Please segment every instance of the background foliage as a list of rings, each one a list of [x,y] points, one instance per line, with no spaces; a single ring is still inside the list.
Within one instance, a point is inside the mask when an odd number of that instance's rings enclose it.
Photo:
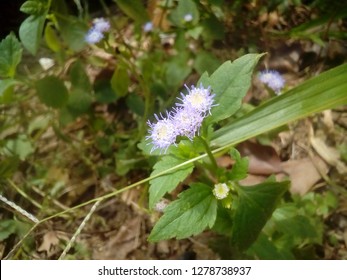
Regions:
[[[345,258],[346,239],[344,235],[346,218],[346,136],[345,105],[347,100],[346,36],[346,7],[342,3],[325,1],[139,1],[98,1],[31,0],[18,2],[16,10],[9,4],[2,11],[15,10],[19,13],[17,25],[3,24],[0,46],[0,192],[1,196],[0,247],[2,258],[26,259],[89,258],[179,258],[192,251],[197,258],[301,259]],[[200,136],[191,141],[183,138],[164,155],[156,151],[149,153],[151,146],[144,141],[148,128],[147,121],[175,105],[180,92],[186,92],[183,84],[209,87],[216,94],[215,105],[204,122]],[[300,160],[310,156],[323,158],[327,169],[318,168],[318,179],[300,193],[293,191],[293,187],[305,185],[303,177],[283,166],[292,160]],[[286,87],[279,97],[258,82],[258,71],[271,67],[285,75]],[[84,38],[97,17],[106,17],[112,27],[98,44],[88,44]],[[217,182],[228,182],[231,194],[223,201],[215,200],[211,189]],[[254,171],[254,160],[263,151],[270,158],[268,146],[275,147],[278,160],[274,165],[270,159],[261,158],[261,171]],[[238,146],[239,152],[233,147],[241,142],[246,145],[257,143],[258,154]],[[263,175],[263,182],[247,183],[252,174]],[[169,203],[163,214],[155,210],[158,202]],[[125,237],[137,240],[130,248]],[[206,251],[200,252],[197,243],[204,244]],[[148,21],[153,25],[149,31],[143,28]],[[118,253],[112,253],[116,243]],[[305,173],[309,167],[301,165]],[[94,211],[92,203],[99,203]],[[77,242],[70,242],[75,234]]]

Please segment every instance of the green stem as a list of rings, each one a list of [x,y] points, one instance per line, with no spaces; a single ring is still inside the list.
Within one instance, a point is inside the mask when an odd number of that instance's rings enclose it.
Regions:
[[[209,145],[208,144],[205,138],[201,136],[198,136],[198,137],[201,141],[204,146],[205,149],[208,156],[215,171],[217,171],[218,167],[217,163],[214,156],[213,155]]]
[[[8,254],[4,259],[9,259],[17,250],[22,243],[33,231],[37,226],[45,222],[54,218],[82,207],[98,201],[102,202],[102,201],[115,196],[126,191],[145,183],[156,178],[164,175],[174,171],[180,168],[189,164],[205,158],[209,154],[203,154],[196,157],[186,161],[182,163],[151,176],[136,182],[127,186],[123,188],[104,195],[90,200],[52,215],[45,218],[41,220],[37,223],[33,225],[33,226],[23,237],[20,241],[18,241],[14,247]],[[222,152],[236,143],[232,143],[211,151],[207,144],[208,149],[207,149],[212,156],[214,162],[216,162],[212,154]]]

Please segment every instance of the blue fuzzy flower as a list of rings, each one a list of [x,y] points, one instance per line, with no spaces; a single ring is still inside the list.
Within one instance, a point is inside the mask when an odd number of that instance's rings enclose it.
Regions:
[[[95,28],[91,28],[88,32],[85,37],[85,41],[90,44],[95,44],[101,41],[104,37],[103,33],[99,31],[94,29]]]
[[[95,44],[100,42],[104,37],[104,33],[110,30],[110,25],[109,21],[108,21],[103,18],[95,18],[93,21],[93,26],[90,28],[85,37],[85,41],[90,44]]]
[[[192,86],[190,90],[185,84],[185,86],[188,91],[188,95],[183,95],[185,94],[181,93],[181,98],[177,98],[183,103],[177,103],[175,104],[179,107],[183,107],[188,108],[199,113],[203,116],[205,117],[207,114],[211,114],[211,108],[218,105],[214,104],[213,105],[214,101],[215,94],[211,94],[210,87],[206,88],[204,88],[201,84],[199,88]]]
[[[169,146],[175,144],[177,136],[184,136],[188,138],[192,141],[195,136],[199,134],[199,131],[203,121],[206,116],[211,113],[211,108],[218,105],[213,104],[215,95],[211,94],[210,87],[205,88],[201,85],[197,88],[193,86],[190,89],[185,85],[188,91],[188,95],[181,94],[181,98],[177,98],[183,103],[176,103],[177,107],[170,112],[167,112],[167,118],[160,115],[161,118],[155,115],[157,122],[155,123],[148,122],[149,128],[149,134],[146,138],[146,140],[150,140],[153,146],[151,152],[156,149],[167,150]]]
[[[188,137],[191,141],[197,133],[198,134],[199,134],[199,130],[202,124],[204,118],[203,115],[189,107],[181,107],[179,108],[174,108],[175,112],[173,115],[173,122],[176,128],[178,135]]]
[[[160,119],[155,113],[155,117],[157,121],[156,123],[152,123],[149,121],[146,123],[148,124],[150,128],[149,130],[149,134],[146,138],[146,140],[150,140],[153,145],[151,152],[157,149],[163,150],[166,152],[170,145],[174,144],[176,140],[177,134],[178,136],[177,130],[175,126],[169,113],[167,113],[167,117],[163,117],[162,114]]]
[[[284,86],[285,84],[285,80],[284,80],[279,72],[274,70],[266,70],[259,73],[259,80],[273,90],[276,94],[280,94],[280,92]]]
[[[98,31],[102,33],[107,32],[110,30],[110,25],[109,21],[108,21],[103,18],[95,18],[93,21],[93,26],[94,30]]]

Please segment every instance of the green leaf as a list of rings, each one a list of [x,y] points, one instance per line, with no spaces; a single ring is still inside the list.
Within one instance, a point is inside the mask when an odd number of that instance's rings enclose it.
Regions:
[[[22,23],[19,29],[19,36],[22,43],[27,50],[33,55],[37,53],[41,39],[43,31],[46,14],[41,14],[43,15],[32,15],[25,19]]]
[[[17,156],[14,156],[10,157],[5,157],[7,158],[2,157],[0,164],[0,178],[1,180],[12,176],[18,169],[19,164],[19,160]],[[1,233],[1,229],[0,231]]]
[[[211,228],[215,223],[217,212],[217,202],[213,195],[210,187],[201,183],[192,184],[191,188],[183,192],[179,195],[179,199],[173,202],[166,207],[163,215],[156,224],[151,233],[148,240],[152,242],[160,241],[160,240],[173,238],[182,239],[200,233],[208,227]]]
[[[264,54],[249,54],[241,57],[232,62],[228,61],[222,64],[210,77],[205,74],[201,77],[198,83],[198,87],[201,83],[206,87],[211,86],[212,91],[216,94],[214,103],[219,105],[211,109],[211,115],[205,121],[210,124],[210,123],[219,121],[229,117],[235,113],[241,106],[242,99],[246,94],[250,86],[253,70],[259,60]]]
[[[6,79],[4,80],[0,80],[0,104],[5,104],[11,101],[14,85],[18,84],[18,81],[17,81],[13,79]]]
[[[143,116],[145,111],[145,107],[144,100],[138,95],[134,93],[132,93],[128,95],[126,99],[126,103],[129,109],[136,114],[140,116]]]
[[[234,162],[232,169],[227,175],[229,180],[238,181],[236,180],[241,180],[247,177],[248,167],[248,163],[249,163],[247,158],[241,158],[240,154],[235,148],[231,148],[230,153],[231,157],[235,160],[235,164]]]
[[[20,63],[22,56],[22,48],[20,43],[17,39],[15,35],[11,32],[7,37],[0,42],[0,77],[8,77],[13,78],[15,75],[17,65]]]
[[[180,53],[180,54],[175,56],[171,61],[167,63],[166,68],[166,81],[169,86],[175,87],[181,84],[190,73],[191,71],[191,66],[189,66],[187,62],[189,58],[189,55],[185,52]]]
[[[242,251],[248,248],[257,238],[262,229],[272,214],[279,200],[289,187],[289,182],[266,182],[258,185],[244,187],[242,186],[235,187],[238,193],[238,195],[234,201],[235,211],[233,218],[232,237],[232,243]]]
[[[92,88],[89,78],[85,70],[84,66],[80,60],[76,60],[72,65],[69,72],[70,78],[71,83],[73,88],[77,88],[84,91],[91,92]]]
[[[198,23],[199,19],[199,12],[197,7],[194,1],[190,0],[186,0],[184,1],[180,1],[178,2],[178,6],[172,11],[169,17],[172,23],[177,26],[179,27],[183,27],[187,25],[188,24],[194,24]],[[185,22],[184,17],[188,14],[192,15],[192,20],[189,22]]]
[[[291,217],[286,219],[274,219],[276,224],[276,228],[283,233],[288,245],[289,242],[290,246],[299,245],[308,241],[311,243],[321,243],[321,236],[318,231],[316,225],[312,223],[308,217],[301,215],[296,215],[295,217]]]
[[[24,223],[18,220],[11,220],[7,219],[9,220],[1,220],[0,223],[0,241],[2,241],[9,237],[12,234],[16,234],[21,238],[23,238],[30,228],[30,225],[26,223]]]
[[[68,16],[70,17],[65,16],[63,17],[58,17],[58,22],[60,29],[61,35],[63,39],[67,44],[70,49],[76,52],[78,52],[82,50],[86,45],[85,38],[86,32],[87,34],[88,29],[87,25],[82,21],[75,18],[76,17]]]
[[[118,97],[124,97],[128,92],[128,88],[130,81],[130,79],[126,68],[121,66],[118,66],[115,70],[113,75],[111,79],[111,86],[114,91]]]
[[[42,14],[44,13],[46,9],[41,1],[34,0],[31,0],[24,2],[20,8],[20,11],[27,14],[33,15],[37,15]]]
[[[0,241],[4,241],[6,239],[12,234],[16,233],[17,228],[16,227],[16,221],[14,220],[1,220],[0,223]]]
[[[248,139],[296,120],[327,109],[335,107],[339,105],[347,104],[347,64],[344,64],[321,74],[309,80],[289,91],[268,101],[232,123],[214,132],[211,142],[211,146],[221,146],[225,147],[234,145]]]
[[[25,160],[29,155],[33,153],[35,149],[34,148],[30,140],[27,136],[28,135],[20,134],[17,139],[12,140],[8,140],[5,146],[8,151],[10,151],[10,154],[13,154],[18,156],[20,160]]]
[[[76,117],[87,112],[89,109],[91,105],[92,101],[92,96],[87,92],[81,89],[77,88],[76,89],[72,89],[70,93],[67,105],[67,109],[72,113],[72,115]]]
[[[153,179],[150,181],[149,196],[149,208],[153,208],[155,205],[166,193],[171,191],[192,172],[193,168],[193,164],[189,164],[182,167],[178,168],[174,171],[158,177]],[[186,161],[186,159],[177,157],[170,155],[164,156],[161,160],[154,165],[154,169],[151,175],[152,177],[160,173],[169,169],[177,166],[182,163]]]
[[[36,90],[41,102],[53,108],[60,108],[67,104],[68,98],[68,92],[66,87],[65,86],[63,81],[54,76],[47,76],[42,79],[37,81],[36,84]]]
[[[83,65],[80,60],[76,60],[72,65],[69,72],[71,84],[72,84],[72,89],[70,93],[69,98],[67,105],[67,110],[69,111],[70,115],[73,119],[88,111],[93,99],[91,94],[92,88],[89,78],[86,73]]]
[[[220,61],[213,55],[209,52],[201,51],[203,52],[199,52],[196,58],[194,63],[194,67],[199,74],[201,75],[206,71],[209,73],[211,73],[217,69],[220,64]]]
[[[59,52],[62,48],[62,46],[59,38],[54,28],[52,23],[50,23],[46,25],[44,33],[44,37],[47,45],[53,52]]]
[[[203,34],[202,34],[206,42],[211,42],[214,40],[224,40],[225,37],[226,29],[223,23],[219,22],[219,20],[214,16],[212,16],[208,18],[201,22],[201,26],[203,27]]]
[[[213,230],[218,233],[227,236],[231,236],[232,228],[232,213],[230,210],[230,209],[222,207],[218,207],[216,220],[214,226],[213,225]]]
[[[254,255],[258,258],[256,259],[265,260],[288,260],[295,259],[294,255],[290,252],[290,249],[285,248],[281,249],[277,248],[273,241],[269,240],[269,237],[262,233],[261,233],[258,238],[257,240],[250,248],[247,252],[249,254]]]
[[[97,80],[94,85],[94,89],[96,100],[97,101],[101,103],[110,103],[116,101],[118,97],[112,89],[110,82],[110,80],[100,79],[102,80]]]
[[[142,1],[140,0],[131,0],[133,1],[125,0],[114,0],[122,11],[129,17],[135,21],[141,24],[147,22],[149,19],[149,17],[145,7],[144,6]]]

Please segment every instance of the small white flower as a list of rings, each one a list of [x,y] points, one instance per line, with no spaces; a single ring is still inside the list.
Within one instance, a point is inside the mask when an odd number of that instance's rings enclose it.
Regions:
[[[227,197],[230,190],[228,186],[224,183],[218,183],[220,184],[215,184],[213,191],[214,196],[218,199],[221,200]]]
[[[186,14],[184,17],[184,21],[186,22],[189,22],[193,20],[193,18],[192,14],[188,13],[190,14]]]

